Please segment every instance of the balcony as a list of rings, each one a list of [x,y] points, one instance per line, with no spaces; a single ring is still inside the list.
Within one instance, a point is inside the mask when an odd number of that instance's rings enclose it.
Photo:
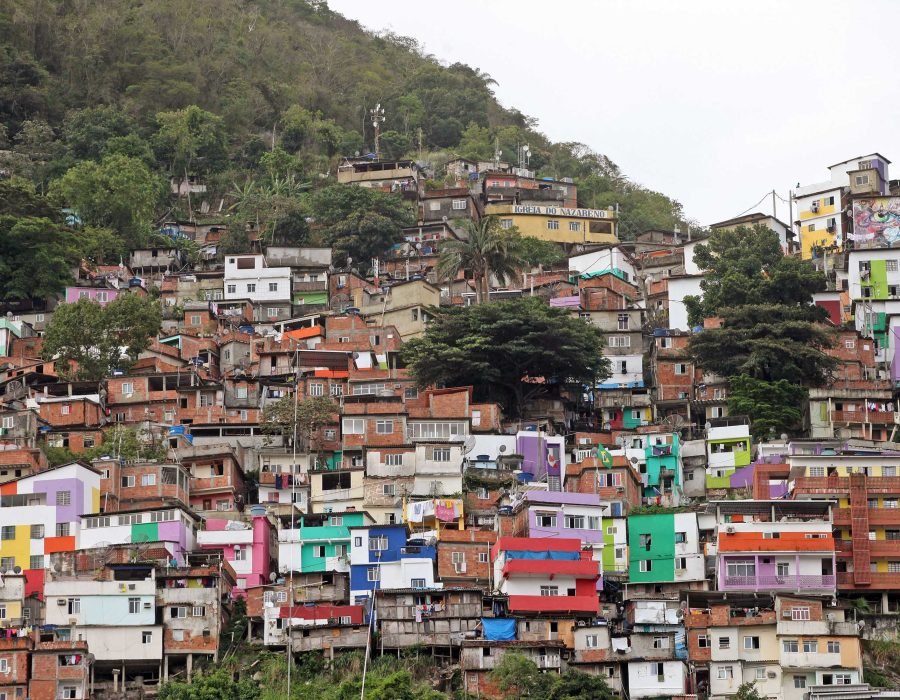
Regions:
[[[900,575],[895,573],[873,572],[867,574],[870,580],[869,584],[859,584],[854,581],[854,574],[851,572],[842,572],[837,574],[837,581],[839,590],[900,590]]]
[[[258,408],[260,403],[260,397],[258,393],[254,392],[245,393],[241,397],[235,391],[226,390],[224,401],[226,407],[231,408]]]
[[[816,669],[827,668],[842,668],[841,653],[813,652],[786,652],[782,651],[780,655],[780,660],[781,664],[785,669],[794,668],[812,668]],[[820,646],[824,645],[824,641],[819,643]]]
[[[867,423],[887,425],[891,425],[899,421],[900,415],[894,412],[884,411],[831,411],[831,422],[838,423]]]
[[[574,613],[597,614],[599,609],[598,596],[551,596],[529,595],[510,595],[508,599],[508,609],[512,612]]]
[[[599,576],[598,562],[590,560],[557,560],[511,559],[505,563],[502,574],[504,578],[511,576],[533,575],[552,580],[556,575],[573,576],[577,578],[595,578]]]
[[[869,525],[900,525],[900,509],[884,508],[878,508],[876,509],[868,509],[867,514]],[[833,520],[833,525],[851,526],[851,516],[849,508],[842,508],[834,511]]]
[[[292,292],[303,292],[326,291],[328,287],[328,283],[326,279],[319,281],[293,281],[292,286]]]
[[[837,578],[833,575],[795,575],[769,576],[725,576],[722,583],[725,590],[772,591],[824,591],[829,592],[834,590]]]
[[[876,558],[887,557],[896,558],[900,558],[900,540],[869,540],[869,550],[871,557]],[[853,547],[852,542],[840,540],[836,542],[836,551],[839,556],[848,557],[852,555]],[[896,522],[900,523],[900,513]]]
[[[831,476],[827,477],[799,477],[794,480],[793,488],[794,494],[823,495],[848,495],[850,490],[849,477],[843,476]],[[871,495],[900,495],[900,477],[867,477],[865,481],[866,492]]]

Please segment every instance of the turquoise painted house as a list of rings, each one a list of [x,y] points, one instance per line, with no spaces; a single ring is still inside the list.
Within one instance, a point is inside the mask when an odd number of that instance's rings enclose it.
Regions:
[[[302,572],[350,572],[350,559],[351,537],[349,528],[374,525],[374,520],[366,511],[347,511],[327,513],[299,515],[295,517],[293,530],[288,522],[282,522],[283,527],[278,531],[278,546],[279,570],[284,573],[292,570]]]

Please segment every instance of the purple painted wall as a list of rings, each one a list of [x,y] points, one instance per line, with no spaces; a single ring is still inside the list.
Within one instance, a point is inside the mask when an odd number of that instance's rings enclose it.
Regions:
[[[777,577],[776,553],[766,553],[764,554],[743,554],[723,555],[719,557],[717,571],[717,588],[721,591],[739,590],[744,591],[767,591],[776,590],[783,591],[834,592],[836,588],[836,578],[834,574],[824,575],[799,574],[801,557],[799,554],[781,554],[778,558],[789,558],[792,573]],[[751,577],[738,577],[739,581],[729,582],[727,574],[727,566],[728,562],[754,562],[756,575]],[[831,561],[831,570],[835,571],[835,563],[833,555]]]
[[[900,354],[896,350],[900,341],[900,326],[896,326],[891,329],[892,337],[889,342],[895,350],[891,362],[891,379],[895,381],[900,381]]]
[[[33,485],[33,493],[47,493],[47,505],[55,505],[58,491],[70,491],[70,505],[56,505],[56,519],[57,523],[70,522],[80,523],[80,515],[86,512],[84,500],[84,483],[75,478],[67,479],[51,479],[35,481]]]

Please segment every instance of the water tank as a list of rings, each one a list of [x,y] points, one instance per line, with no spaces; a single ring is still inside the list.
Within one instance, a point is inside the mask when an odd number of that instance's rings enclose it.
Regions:
[[[128,282],[128,286],[131,287],[139,287],[143,286],[143,282],[141,278],[131,278]]]

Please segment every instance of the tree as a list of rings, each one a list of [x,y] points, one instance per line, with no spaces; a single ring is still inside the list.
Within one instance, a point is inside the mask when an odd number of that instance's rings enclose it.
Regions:
[[[379,141],[380,152],[383,159],[392,160],[402,158],[411,149],[412,143],[411,139],[404,134],[394,130],[388,130],[381,134]]]
[[[110,105],[102,105],[76,110],[68,114],[63,122],[62,131],[63,139],[71,157],[75,160],[98,160],[104,155],[107,144],[112,138],[120,138],[135,134],[136,126],[132,118],[117,107]]]
[[[43,357],[57,361],[57,369],[67,376],[77,380],[98,380],[109,375],[114,368],[127,369],[140,353],[148,347],[159,331],[161,323],[161,311],[158,302],[135,294],[124,293],[104,307],[84,298],[73,304],[64,304],[57,307],[47,328],[43,346]]]
[[[752,378],[744,374],[730,378],[728,396],[728,410],[731,415],[746,415],[752,418],[751,431],[755,437],[762,439],[784,432],[791,433],[798,429],[803,417],[802,406],[808,395],[807,388],[784,379],[771,382]]]
[[[298,448],[302,445],[313,452],[318,449],[318,432],[323,427],[336,422],[338,409],[335,403],[327,397],[311,397],[295,402],[294,396],[287,396],[267,406],[263,414],[262,432],[270,436],[281,435],[287,445],[293,440],[295,417],[298,442]]]
[[[700,324],[703,318],[717,315],[721,320],[721,327],[708,329],[692,336],[689,347],[699,367],[728,378],[743,375],[769,382],[784,380],[818,386],[828,380],[834,361],[822,351],[831,345],[832,332],[822,324],[827,315],[823,309],[812,304],[812,294],[824,288],[824,278],[804,262],[784,257],[776,234],[768,228],[756,226],[714,231],[707,242],[695,247],[695,262],[707,273],[701,284],[702,298],[689,297],[685,300],[692,324]]]
[[[464,239],[447,241],[441,247],[437,268],[438,276],[443,279],[455,280],[460,272],[470,273],[475,283],[476,293],[476,303],[488,302],[490,280],[493,275],[502,285],[517,272],[524,262],[520,254],[519,235],[501,229],[497,217],[487,216],[476,222],[466,221],[464,225],[467,234]]]
[[[520,236],[517,246],[518,253],[524,263],[531,267],[537,267],[550,268],[566,258],[561,246],[553,242],[529,236]]]
[[[158,156],[167,163],[170,173],[179,177],[193,174],[214,172],[222,163],[226,156],[226,135],[221,117],[204,110],[194,104],[184,109],[157,113],[156,118],[158,130],[152,139]]]
[[[592,385],[610,374],[610,363],[602,354],[603,336],[599,329],[558,309],[551,308],[538,298],[527,297],[489,304],[433,310],[435,318],[428,324],[425,334],[406,343],[401,350],[403,360],[420,386],[473,386],[479,400],[500,400],[509,412],[521,415],[530,399],[562,387]]]
[[[80,216],[84,223],[116,230],[132,245],[138,245],[149,230],[163,191],[163,182],[141,160],[118,154],[105,156],[99,163],[92,161],[83,161],[69,169],[62,177],[51,184],[51,194],[61,203],[72,207]]]
[[[519,700],[524,697],[534,700],[548,698],[555,680],[551,674],[543,674],[535,663],[521,653],[511,651],[507,651],[489,674],[491,679],[503,693],[505,698]]]
[[[397,194],[380,192],[371,188],[334,185],[315,191],[308,202],[315,221],[323,230],[325,244],[333,248],[335,261],[350,257],[358,265],[367,266],[371,259],[384,256],[391,246],[401,240],[401,229],[412,224],[414,220],[411,207]]]
[[[616,696],[602,677],[570,669],[560,675],[558,681],[553,687],[549,695],[549,700],[580,700],[584,698],[591,698],[591,700],[615,700]]]
[[[6,216],[0,215],[0,299],[7,301],[28,299],[37,301],[54,298],[61,293],[66,285],[72,282],[71,269],[79,261],[74,237],[71,232],[47,218]]]
[[[745,682],[740,685],[735,695],[735,700],[765,700],[765,697],[760,694],[756,687],[756,682]]]
[[[170,681],[161,685],[159,692],[160,700],[231,700],[254,700],[259,697],[259,687],[250,679],[245,677],[238,681],[234,680],[234,673],[230,668],[214,667],[212,671],[205,673],[196,673],[190,681]]]

